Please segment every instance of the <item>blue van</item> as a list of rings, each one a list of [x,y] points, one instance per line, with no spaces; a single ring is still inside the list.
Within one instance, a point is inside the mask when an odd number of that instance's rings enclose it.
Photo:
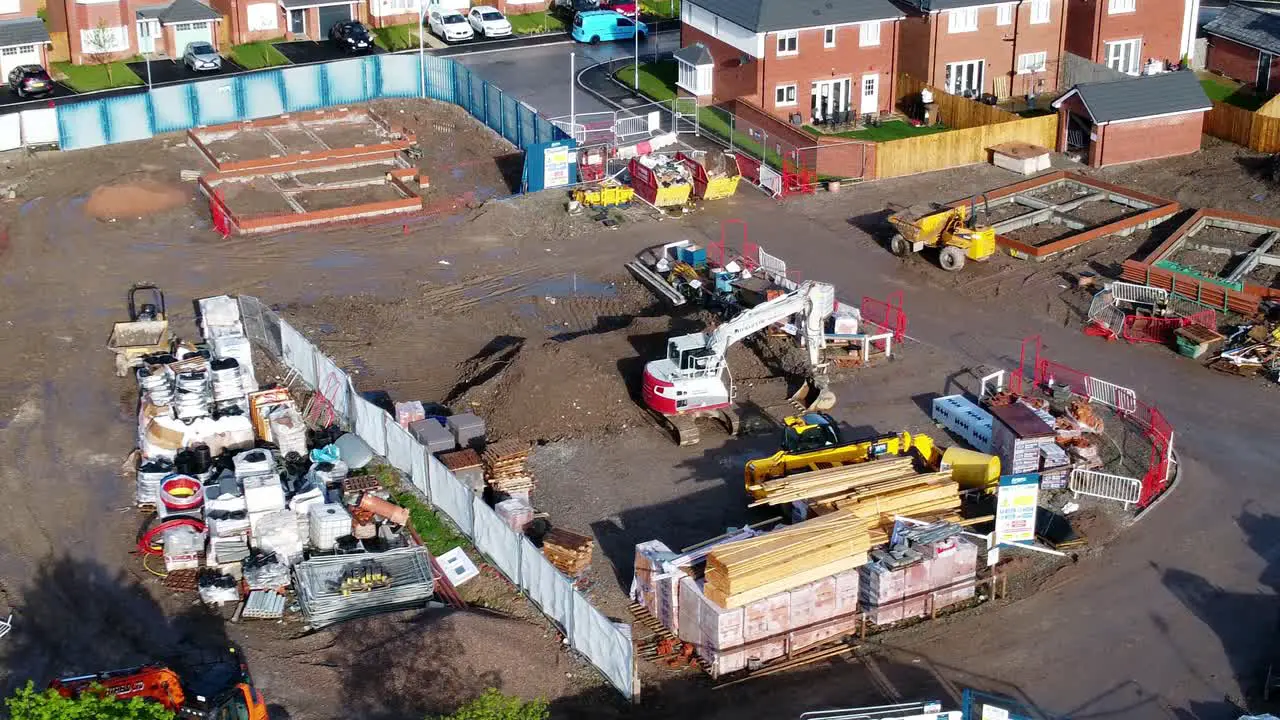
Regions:
[[[624,16],[614,11],[588,11],[577,13],[574,19],[571,36],[577,41],[595,45],[601,41],[622,40],[632,40],[637,31],[642,42],[648,33],[647,26],[643,23]]]

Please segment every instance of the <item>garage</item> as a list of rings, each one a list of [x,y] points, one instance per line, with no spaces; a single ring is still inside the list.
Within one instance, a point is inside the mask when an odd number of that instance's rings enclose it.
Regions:
[[[190,23],[177,23],[172,26],[175,40],[175,55],[183,54],[190,43],[197,42],[203,42],[212,44],[213,38],[211,22],[192,22]]]
[[[0,82],[4,81],[12,68],[21,65],[32,64],[43,65],[42,48],[51,40],[44,23],[38,18],[24,18],[15,20],[0,21]]]
[[[20,65],[41,64],[41,58],[38,45],[34,44],[12,46],[0,48],[0,74],[6,79],[11,69]]]
[[[342,4],[340,5],[323,6],[318,8],[319,22],[318,35],[322,38],[327,38],[330,29],[339,22],[347,21],[353,19],[352,8],[352,4]]]
[[[195,42],[204,42],[215,46],[215,22],[221,21],[221,15],[209,7],[195,0],[175,0],[170,5],[157,8],[144,8],[137,11],[139,21],[146,19],[157,20],[163,27],[163,36],[167,45],[173,43],[167,50],[171,57],[181,58],[189,44]]]

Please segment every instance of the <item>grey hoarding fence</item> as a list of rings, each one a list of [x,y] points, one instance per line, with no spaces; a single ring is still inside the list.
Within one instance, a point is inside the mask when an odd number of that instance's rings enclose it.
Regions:
[[[573,648],[589,660],[626,698],[637,699],[640,689],[634,673],[634,648],[629,625],[613,622],[603,614],[521,534],[508,527],[497,514],[396,422],[395,418],[357,393],[348,375],[275,312],[250,295],[238,297],[247,337],[262,350],[285,365],[332,408],[334,421],[358,435],[421,491],[433,508],[447,516],[510,581],[518,586],[552,622],[561,628]]]

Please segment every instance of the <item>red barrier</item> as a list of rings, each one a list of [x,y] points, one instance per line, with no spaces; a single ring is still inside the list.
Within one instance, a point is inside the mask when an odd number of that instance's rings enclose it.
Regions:
[[[860,311],[863,319],[878,325],[893,333],[893,341],[900,342],[906,337],[907,323],[907,317],[902,308],[902,295],[900,291],[890,296],[889,301],[884,301],[865,296],[861,300]]]
[[[1182,317],[1172,318],[1159,318],[1129,315],[1125,318],[1122,328],[1121,336],[1131,342],[1143,342],[1163,344],[1172,343],[1175,330],[1187,324],[1188,320]]]
[[[1188,324],[1192,324],[1207,328],[1216,332],[1218,327],[1216,312],[1212,309],[1206,309],[1195,313],[1187,317]]]
[[[1073,393],[1087,398],[1089,395],[1087,383],[1089,376],[1068,366],[1041,358],[1036,364],[1035,383],[1041,386],[1048,386],[1051,380],[1053,385],[1067,385]]]
[[[1153,445],[1147,471],[1142,480],[1142,494],[1139,502],[1139,506],[1145,506],[1161,494],[1167,487],[1173,438],[1173,429],[1157,408],[1140,404],[1134,418],[1140,424],[1144,424],[1147,429],[1147,436]]]

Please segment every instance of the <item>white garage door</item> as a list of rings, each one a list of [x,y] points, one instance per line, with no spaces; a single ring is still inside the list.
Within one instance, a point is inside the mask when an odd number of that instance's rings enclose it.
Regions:
[[[30,44],[4,47],[0,49],[0,80],[7,81],[8,72],[15,66],[29,64],[40,64],[40,55],[38,45]]]
[[[194,42],[205,42],[212,43],[212,34],[209,22],[197,22],[193,23],[181,23],[173,25],[175,36],[175,45],[174,52],[179,57],[185,53],[188,44]]]

